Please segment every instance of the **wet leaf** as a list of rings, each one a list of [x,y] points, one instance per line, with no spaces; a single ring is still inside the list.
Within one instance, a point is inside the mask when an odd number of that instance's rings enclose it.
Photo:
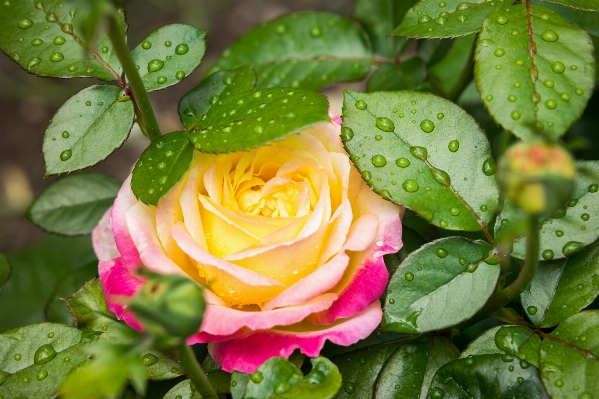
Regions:
[[[71,14],[71,7],[63,7],[63,2],[59,0],[26,1],[6,0],[0,6],[0,47],[9,57],[27,71],[40,76],[63,77],[93,77],[103,80],[120,80],[122,69],[106,33],[100,34],[92,44],[85,37],[85,24],[88,14],[86,8],[78,9],[79,12]],[[118,10],[116,14],[119,25],[124,34],[126,30],[125,16],[122,10]]]
[[[456,105],[432,94],[409,91],[366,93],[346,91],[344,101],[342,139],[354,163],[366,182],[383,197],[413,210],[432,224],[446,229],[476,231],[491,220],[498,201],[498,188],[494,177],[495,165],[487,139],[475,120]]]
[[[93,165],[105,159],[115,150],[121,146],[128,136],[133,124],[134,110],[132,102],[126,97],[122,97],[122,90],[115,86],[100,85],[88,87],[76,94],[64,103],[54,116],[44,135],[43,150],[47,176],[79,170]]]
[[[142,154],[135,166],[132,174],[131,187],[136,197],[146,204],[157,205],[159,200],[166,195],[178,184],[189,169],[193,161],[195,151],[189,141],[187,132],[174,132],[162,136],[151,143]]]
[[[25,216],[34,223],[47,231],[65,235],[71,235],[88,234],[92,231],[108,208],[112,205],[122,183],[116,179],[108,176],[95,173],[81,174],[66,177],[53,183],[40,194],[26,212]]]
[[[410,254],[397,269],[390,280],[384,312],[383,330],[411,334],[444,329],[457,324],[472,317],[484,304],[495,288],[499,274],[499,265],[486,263],[491,248],[486,242],[469,240],[464,238],[452,237],[430,242]]]
[[[224,51],[215,68],[227,70],[234,69],[250,63],[256,71],[258,78],[257,88],[276,87],[288,87],[317,90],[333,82],[356,80],[363,78],[369,71],[372,60],[372,52],[366,33],[355,23],[338,15],[320,12],[306,12],[289,14],[260,25],[241,36],[234,44]]]
[[[139,72],[142,78],[146,90],[150,91],[159,90],[177,84],[192,73],[201,64],[205,51],[205,44],[206,32],[189,25],[179,24],[173,24],[164,26],[154,31],[141,43],[131,53],[133,60],[139,67]]]
[[[486,107],[497,122],[523,140],[529,141],[544,138],[555,139],[563,135],[582,114],[592,93],[597,74],[592,42],[587,32],[569,23],[548,7],[528,4],[513,5],[508,11],[502,10],[489,15],[485,21],[477,43],[475,58],[475,76],[477,87]]]
[[[415,6],[409,9],[401,24],[390,34],[394,36],[421,38],[443,38],[461,36],[479,31],[482,22],[489,13],[511,5],[508,1],[499,0],[490,2],[483,0],[474,0],[467,2],[460,0],[430,1],[420,0]]]

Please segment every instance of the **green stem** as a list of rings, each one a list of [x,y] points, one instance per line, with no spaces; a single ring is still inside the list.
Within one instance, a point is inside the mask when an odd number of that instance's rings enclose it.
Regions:
[[[196,359],[195,355],[190,346],[189,347],[184,341],[180,346],[180,354],[179,358],[188,376],[196,388],[203,398],[218,398],[217,394],[214,390],[204,372]]]
[[[467,325],[471,325],[495,313],[519,296],[530,284],[536,273],[539,261],[539,251],[540,247],[539,232],[538,216],[529,214],[528,221],[526,243],[526,251],[525,262],[518,277],[510,286],[495,293],[491,296],[483,308],[471,319],[467,321]]]
[[[161,132],[151,105],[149,97],[139,74],[135,63],[132,58],[124,37],[118,25],[115,17],[111,16],[109,22],[109,36],[115,52],[123,68],[124,72],[133,94],[132,99],[134,103],[137,121],[144,134],[153,141],[162,136]]]

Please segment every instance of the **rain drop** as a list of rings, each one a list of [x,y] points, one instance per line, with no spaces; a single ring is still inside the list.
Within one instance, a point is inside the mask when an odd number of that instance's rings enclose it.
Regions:
[[[550,249],[546,249],[548,250],[544,250],[541,255],[546,260],[550,260],[554,258],[554,252]]]
[[[156,82],[159,84],[163,84],[167,82],[167,78],[165,76],[161,76],[157,78]]]
[[[484,212],[486,212],[488,208],[487,207],[487,206],[483,204],[483,205],[480,206],[480,210]]]
[[[189,46],[186,44],[178,44],[175,49],[175,53],[178,55],[182,55],[186,54],[189,50]]]
[[[496,22],[500,25],[503,25],[507,23],[508,21],[507,17],[503,16],[499,16],[496,18]]]
[[[465,15],[459,15],[457,18],[458,21],[460,22],[464,22],[469,18]]]
[[[562,253],[566,256],[569,256],[573,254],[578,252],[584,248],[584,244],[580,242],[574,241],[570,241],[564,245],[562,249]]]
[[[453,140],[448,143],[448,148],[451,152],[455,152],[458,151],[459,147],[459,141],[457,140]]]
[[[559,74],[563,73],[565,69],[565,67],[564,63],[560,61],[555,61],[551,66],[552,71]]]
[[[450,208],[449,213],[453,216],[458,216],[460,212],[461,211],[457,208],[454,207]]]
[[[72,65],[68,67],[68,71],[71,72],[73,72],[77,70],[78,68],[74,65]]]
[[[349,382],[345,384],[344,389],[348,394],[352,394],[356,390],[356,386],[355,383],[351,382]]]
[[[143,49],[147,49],[146,50],[151,48],[152,47],[152,43],[148,41],[146,41],[142,42],[142,45],[141,45]]]
[[[382,167],[386,165],[387,163],[386,159],[384,156],[380,155],[374,155],[372,158],[372,164],[376,167]]]
[[[557,106],[557,102],[554,100],[551,99],[546,101],[545,105],[547,108],[552,110],[556,108]]]
[[[434,23],[438,25],[443,25],[447,22],[447,18],[443,16],[441,16],[434,19]]]
[[[147,68],[148,72],[155,72],[161,70],[164,66],[164,62],[161,60],[155,59],[148,62]]]
[[[322,34],[322,30],[318,27],[312,27],[310,30],[310,35],[313,37],[320,37]]]
[[[71,158],[72,154],[72,150],[68,149],[69,150],[65,150],[60,153],[60,157],[61,161],[66,161]]]
[[[357,100],[355,103],[356,108],[363,110],[367,109],[367,103],[362,100]]]
[[[516,102],[517,101],[517,97],[513,95],[509,95],[511,96],[508,96],[508,101],[512,102]]]
[[[263,374],[259,371],[255,371],[250,377],[251,380],[255,383],[260,383],[263,379]]]
[[[541,36],[542,39],[548,42],[553,42],[557,41],[559,37],[557,33],[555,31],[551,30],[547,30],[542,33]]]
[[[555,382],[555,386],[559,387],[563,387],[564,383],[565,382],[561,379],[557,379]]]
[[[426,159],[428,155],[426,148],[418,146],[413,146],[415,147],[411,147],[410,151],[412,155],[418,158],[422,159]]]
[[[422,24],[430,22],[432,18],[430,16],[426,15],[419,16],[418,23]]]
[[[42,39],[36,38],[31,41],[31,44],[34,46],[38,46],[43,44],[44,43]]]
[[[45,370],[41,370],[36,373],[36,378],[38,381],[42,381],[43,380],[48,376],[48,372]]]
[[[396,161],[396,165],[402,168],[405,168],[409,166],[410,165],[410,161],[406,158],[398,158]]]
[[[387,132],[393,132],[395,128],[393,121],[392,122],[389,118],[383,117],[378,117],[376,120],[376,127],[381,130]]]
[[[408,281],[412,281],[414,278],[414,274],[410,272],[407,272],[405,275],[405,279]]]
[[[586,213],[585,213],[581,215],[581,219],[584,221],[588,221],[590,217],[590,215]]]
[[[484,98],[488,101],[492,101],[494,97],[493,96],[489,94],[490,95],[488,95]]]
[[[170,47],[172,46],[172,42],[168,40],[167,41],[166,40],[164,44],[166,47]]]
[[[38,364],[43,364],[47,363],[55,358],[57,354],[54,348],[49,344],[45,344],[47,345],[43,345],[37,349],[34,355],[34,363],[40,365]]]
[[[468,366],[472,366],[474,363],[474,359],[472,357],[468,357],[465,361],[465,365]]]
[[[553,81],[548,79],[544,81],[544,85],[549,88],[553,88],[554,87],[554,83]]]
[[[13,356],[14,360],[19,361],[21,358],[21,354],[17,354],[19,353],[16,354]]]
[[[448,251],[442,248],[440,248],[436,250],[436,255],[440,258],[444,258],[448,255]]]
[[[496,170],[496,164],[494,158],[490,157],[483,162],[482,169],[483,173],[487,176],[491,176],[495,174]]]
[[[375,138],[375,140],[380,141],[382,140],[382,135],[376,135]]]
[[[432,399],[441,399],[443,398],[445,394],[444,390],[438,387],[436,387],[432,389],[430,394]]]
[[[86,106],[91,106],[91,101],[86,101]]]
[[[431,120],[425,119],[420,124],[421,129],[425,132],[428,133],[432,132],[434,130],[435,126],[433,122]]]
[[[184,79],[185,77],[185,72],[183,71],[177,71],[175,75],[176,79],[180,81]]]
[[[518,111],[513,111],[511,114],[512,119],[517,120],[519,120],[521,116],[520,112]]]
[[[405,191],[411,193],[418,191],[419,187],[417,182],[413,179],[408,179],[403,182],[402,186]]]
[[[66,139],[67,137],[68,139],[70,135],[68,131],[63,131],[61,135],[62,137]]]
[[[341,137],[344,142],[348,142],[351,141],[354,136],[354,133],[352,129],[348,127],[343,127],[341,133]]]
[[[581,89],[579,88],[578,87],[575,91],[576,94],[580,96],[582,96],[584,93],[585,92]]]
[[[494,51],[494,55],[498,57],[502,57],[505,53],[505,50],[502,48],[498,48]]]
[[[261,126],[255,126],[253,130],[254,132],[259,134],[263,133],[263,127]]]
[[[53,62],[59,62],[63,60],[64,59],[64,55],[62,53],[58,52],[55,52],[50,55],[50,60]]]
[[[27,18],[20,20],[18,23],[19,28],[23,29],[27,29],[31,27],[33,24],[33,22],[29,19],[25,19]]]

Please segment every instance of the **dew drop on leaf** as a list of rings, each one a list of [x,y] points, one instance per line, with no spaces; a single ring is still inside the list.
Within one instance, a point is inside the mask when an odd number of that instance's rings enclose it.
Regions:
[[[178,44],[175,49],[175,53],[178,55],[182,55],[186,54],[189,50],[189,46],[186,44]]]
[[[551,249],[547,249],[543,251],[541,255],[546,260],[550,260],[554,258],[554,253]]]
[[[402,186],[405,191],[411,193],[418,191],[419,187],[418,183],[413,179],[408,179],[403,182]]]
[[[154,364],[158,361],[158,358],[154,355],[150,353],[143,355],[141,359],[142,365],[146,366],[150,366]]]
[[[36,374],[36,378],[38,381],[42,381],[43,380],[48,376],[48,372],[45,370],[39,370]]]
[[[393,132],[395,129],[394,123],[389,118],[383,117],[378,117],[376,120],[375,124],[378,129],[387,132]]]
[[[551,68],[554,73],[556,73],[560,74],[564,72],[565,68],[565,67],[564,63],[560,61],[555,61],[557,62],[552,63]]]
[[[382,167],[386,165],[387,163],[386,158],[382,155],[374,155],[372,158],[372,164],[376,167]]]
[[[363,110],[367,109],[367,103],[362,100],[357,100],[355,103],[356,108],[362,110]]]
[[[50,55],[50,60],[53,62],[59,62],[63,60],[64,59],[64,55],[62,53],[58,52],[55,52]]]
[[[32,20],[26,18],[25,19],[21,19],[18,23],[19,28],[23,29],[27,29],[34,25]]]
[[[148,62],[147,68],[148,72],[155,72],[161,70],[164,66],[164,62],[161,60],[155,59]]]
[[[405,168],[409,166],[410,165],[410,161],[406,158],[398,158],[396,161],[396,165],[402,168]]]
[[[65,150],[60,153],[60,157],[61,161],[66,161],[71,158],[72,154],[72,150],[68,149],[69,150]]]
[[[559,37],[557,33],[555,31],[551,30],[547,30],[542,33],[541,36],[542,39],[548,42],[553,42],[557,41]]]
[[[420,124],[421,129],[424,131],[424,132],[429,133],[433,131],[435,127],[434,123],[430,120],[428,119],[424,119]]]
[[[252,374],[251,373],[250,379],[255,383],[260,383],[263,379],[263,374],[259,371],[257,371]]]
[[[408,281],[412,281],[414,278],[414,274],[410,272],[407,272],[405,275],[405,279]]]
[[[43,364],[47,363],[55,358],[57,354],[53,346],[47,344],[43,345],[37,349],[34,355],[34,363],[40,365],[38,364]]]

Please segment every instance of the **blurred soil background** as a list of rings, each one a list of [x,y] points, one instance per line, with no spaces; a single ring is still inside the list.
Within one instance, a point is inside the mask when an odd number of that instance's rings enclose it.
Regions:
[[[0,252],[14,251],[30,243],[43,234],[37,227],[21,216],[36,196],[58,177],[44,178],[44,164],[42,154],[42,136],[57,109],[70,97],[84,88],[101,82],[94,79],[71,79],[41,78],[27,73],[5,55],[0,53]],[[257,24],[293,11],[318,10],[333,12],[345,16],[351,16],[353,0],[326,1],[322,0],[130,0],[125,3],[128,26],[128,42],[131,50],[154,30],[164,25],[174,23],[185,23],[207,31],[207,51],[202,64],[194,73],[179,84],[150,94],[162,132],[182,130],[177,111],[178,100],[196,85],[211,65],[215,63],[223,50],[237,38]],[[129,138],[124,145],[105,161],[82,172],[93,171],[110,175],[124,181],[137,159],[149,142],[135,125]],[[333,95],[333,101],[340,110],[341,90],[333,88],[327,94]]]

